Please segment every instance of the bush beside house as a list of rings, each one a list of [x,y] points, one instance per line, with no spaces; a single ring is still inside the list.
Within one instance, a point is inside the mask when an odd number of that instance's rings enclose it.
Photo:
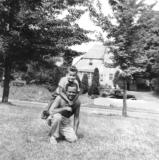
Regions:
[[[88,92],[88,85],[89,87],[88,82],[88,78],[87,74],[84,74],[82,78],[81,85],[81,93],[84,94]]]
[[[94,71],[92,81],[92,83],[89,89],[88,94],[90,96],[94,96],[92,97],[96,96],[95,97],[99,95],[100,94],[99,89],[100,84],[99,81],[99,72],[98,68],[95,68]]]

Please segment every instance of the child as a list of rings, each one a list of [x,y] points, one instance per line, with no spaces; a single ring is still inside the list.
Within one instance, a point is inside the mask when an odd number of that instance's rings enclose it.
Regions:
[[[68,70],[68,74],[64,77],[62,77],[58,85],[58,88],[56,90],[56,94],[61,96],[68,104],[70,106],[72,106],[75,102],[78,99],[80,90],[78,81],[76,79],[77,75],[77,71],[78,72],[76,67],[75,66],[71,66]],[[78,93],[74,99],[72,100],[74,101],[71,101],[67,98],[66,93],[66,86],[70,83],[76,83],[78,87],[77,86]],[[43,119],[47,119],[47,118],[49,115],[49,110],[54,100],[51,100],[45,110],[43,111],[42,116],[41,118]]]

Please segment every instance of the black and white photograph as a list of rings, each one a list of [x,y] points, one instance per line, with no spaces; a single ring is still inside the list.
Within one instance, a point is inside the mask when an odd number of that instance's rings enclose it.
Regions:
[[[0,0],[0,160],[159,160],[159,0]]]

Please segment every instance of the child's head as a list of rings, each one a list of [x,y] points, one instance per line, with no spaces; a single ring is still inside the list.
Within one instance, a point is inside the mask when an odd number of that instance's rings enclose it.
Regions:
[[[71,82],[72,82],[76,79],[77,73],[78,72],[76,67],[75,66],[71,66],[70,68],[69,66],[68,73],[68,81]]]

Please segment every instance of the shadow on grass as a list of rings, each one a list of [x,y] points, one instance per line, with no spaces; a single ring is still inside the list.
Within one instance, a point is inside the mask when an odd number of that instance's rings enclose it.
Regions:
[[[108,113],[109,114],[103,113],[91,113],[91,115],[94,115],[98,117],[102,116],[103,117],[121,117],[121,115],[120,114]]]
[[[149,116],[148,118],[139,116],[128,115],[126,118],[128,118],[138,120],[155,120],[156,121],[157,120],[156,117]]]
[[[128,115],[126,117],[122,116],[122,112],[120,113],[115,114],[117,113],[107,113],[109,114],[103,113],[91,113],[91,115],[93,115],[97,117],[102,117],[100,116],[105,117],[118,118],[122,119],[120,118],[125,119],[130,119],[145,120],[156,120],[158,116],[159,113],[146,112],[142,112],[142,113],[138,115],[130,114],[132,113],[128,111]],[[149,116],[146,114],[150,114]],[[134,110],[133,112],[135,112]],[[159,118],[158,119],[159,121]]]
[[[78,137],[79,139],[83,139],[84,138],[84,134],[82,133],[78,133]]]
[[[134,112],[138,113],[149,114],[155,115],[159,115],[159,112],[158,112],[154,110],[145,109],[139,108],[131,108],[133,107],[130,108],[129,106],[128,111],[129,112],[133,112],[134,114]],[[110,110],[115,111],[121,111],[122,113],[122,107],[118,107],[114,105],[107,106],[103,106],[95,105],[91,108],[104,109],[108,110],[112,111]],[[105,113],[101,114],[103,113],[100,113],[99,114],[104,115],[105,115]],[[89,106],[85,106],[89,108],[91,107]],[[110,116],[114,116],[114,113],[113,115],[111,114]],[[115,114],[115,116],[117,115],[119,114]],[[98,114],[98,113],[95,113],[97,114]],[[107,113],[106,115],[108,115]]]
[[[6,105],[17,106],[11,102],[7,102],[3,103],[5,102],[0,102],[0,106],[2,104]]]
[[[49,127],[46,123],[44,126],[44,123],[40,125],[40,129],[38,126],[37,131],[34,132],[32,136],[36,137],[36,139],[40,139],[38,140],[43,141],[48,142],[50,137],[50,133],[51,127]],[[57,138],[57,142],[60,143],[61,142],[65,142],[66,140],[64,136],[62,135],[61,134],[59,138]],[[84,134],[80,132],[77,134],[78,139],[83,139],[84,138]]]

